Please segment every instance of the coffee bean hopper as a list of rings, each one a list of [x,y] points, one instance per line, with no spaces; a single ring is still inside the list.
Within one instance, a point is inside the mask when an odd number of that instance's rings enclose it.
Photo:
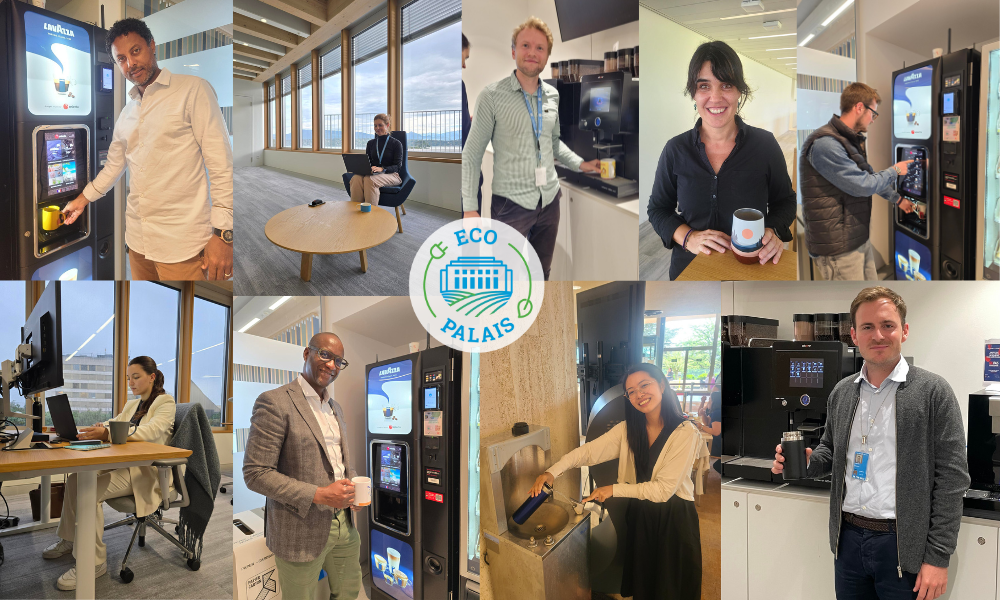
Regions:
[[[483,523],[485,543],[481,564],[490,571],[494,596],[498,598],[529,598],[543,600],[577,600],[591,597],[588,563],[588,552],[590,536],[590,512],[577,513],[569,502],[550,495],[520,526],[512,519],[514,512],[526,499],[537,476],[552,464],[549,427],[528,424],[528,432],[516,436],[510,431],[483,439],[480,469],[489,476],[484,485]]]

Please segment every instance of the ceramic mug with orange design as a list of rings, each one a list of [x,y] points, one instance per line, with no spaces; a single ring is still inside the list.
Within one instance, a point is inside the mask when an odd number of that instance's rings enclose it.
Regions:
[[[741,263],[748,264],[759,262],[758,255],[763,245],[762,240],[764,233],[764,216],[761,211],[749,208],[745,208],[734,211],[732,223],[731,246],[735,256]]]

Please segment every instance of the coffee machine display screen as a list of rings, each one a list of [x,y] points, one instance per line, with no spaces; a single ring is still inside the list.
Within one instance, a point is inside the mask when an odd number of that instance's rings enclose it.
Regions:
[[[900,188],[904,193],[921,198],[925,198],[925,178],[927,167],[926,152],[926,148],[919,146],[906,146],[901,148],[901,152],[900,161],[912,161],[907,168],[907,174],[902,177],[900,181]]]
[[[435,410],[439,408],[438,393],[438,389],[435,385],[424,389],[424,403],[423,410]]]
[[[367,389],[367,415],[368,429],[369,433],[394,434],[406,434],[412,431],[413,402],[412,361],[405,360],[375,367],[368,372]]]
[[[104,91],[113,91],[113,69],[110,67],[102,67],[101,71],[102,73],[102,80],[101,89]]]
[[[606,113],[610,111],[611,97],[611,89],[610,85],[605,87],[597,87],[591,88],[590,97],[590,111],[593,112]]]
[[[77,159],[76,136],[73,130],[44,132],[44,166],[46,173],[44,180],[46,184],[43,190],[44,197],[49,198],[78,189],[77,176]]]
[[[823,387],[824,367],[824,360],[821,358],[791,358],[789,361],[789,386],[792,388],[814,388],[819,389]]]
[[[92,108],[92,81],[93,67],[90,35],[86,29],[29,10],[24,13],[26,72],[26,90],[28,110],[36,116],[48,115],[90,115]]]
[[[401,455],[402,447],[395,445],[386,445],[381,447],[379,487],[386,490],[396,492],[400,492],[401,462]]]
[[[934,71],[933,66],[927,66],[898,74],[893,84],[893,132],[896,138],[905,139],[930,139],[934,120],[932,113],[932,102]]]

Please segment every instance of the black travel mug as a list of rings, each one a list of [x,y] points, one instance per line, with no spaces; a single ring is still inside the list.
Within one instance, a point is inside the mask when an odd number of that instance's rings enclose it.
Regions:
[[[796,480],[806,478],[807,462],[805,448],[806,448],[802,433],[798,431],[792,431],[782,433],[781,451],[784,458],[783,469],[783,474],[784,480]]]

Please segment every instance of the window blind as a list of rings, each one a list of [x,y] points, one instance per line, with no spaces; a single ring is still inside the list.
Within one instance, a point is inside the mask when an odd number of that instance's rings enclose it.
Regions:
[[[461,21],[462,0],[415,0],[402,7],[402,42],[406,43],[424,36],[454,23]]]

